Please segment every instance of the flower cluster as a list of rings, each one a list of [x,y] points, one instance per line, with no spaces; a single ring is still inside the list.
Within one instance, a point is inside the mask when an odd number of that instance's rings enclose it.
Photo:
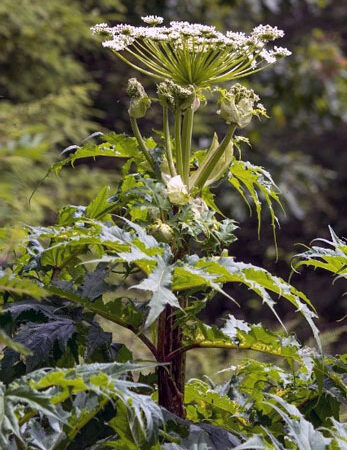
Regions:
[[[95,33],[105,33],[111,37],[102,44],[110,48],[124,61],[141,72],[160,80],[171,80],[183,86],[193,85],[197,88],[203,88],[213,84],[247,76],[290,54],[289,50],[279,47],[267,48],[270,42],[282,37],[284,33],[276,27],[260,25],[254,28],[250,34],[228,31],[224,34],[216,30],[215,26],[210,26],[185,22],[170,22],[170,26],[159,26],[163,20],[160,16],[148,16],[141,19],[149,26],[137,27],[125,24],[120,24],[114,27],[110,27],[106,24],[98,24],[91,29]]]
[[[219,114],[225,119],[227,124],[234,124],[241,128],[247,126],[250,122],[254,113],[254,104],[259,101],[259,97],[252,89],[248,89],[238,83],[237,83],[228,90],[221,90],[221,95],[219,101],[218,101],[220,108],[217,112]],[[264,108],[262,105],[259,105],[260,110]]]

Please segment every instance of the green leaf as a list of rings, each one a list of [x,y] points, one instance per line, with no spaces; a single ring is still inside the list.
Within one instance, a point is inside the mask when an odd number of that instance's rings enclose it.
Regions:
[[[126,407],[121,403],[117,408],[117,415],[108,423],[112,427],[119,437],[119,440],[115,441],[111,441],[107,443],[107,447],[114,448],[121,450],[126,448],[128,450],[138,450],[139,446],[137,444],[136,439],[136,435],[134,436],[130,426]],[[140,443],[144,444],[143,442]]]
[[[76,395],[81,392],[92,393],[96,394],[101,399],[112,400],[119,400],[126,408],[128,416],[128,423],[135,435],[137,429],[141,430],[141,435],[149,439],[158,433],[158,429],[163,421],[162,413],[158,405],[152,400],[150,396],[136,393],[132,390],[139,388],[148,386],[126,380],[122,376],[127,374],[131,371],[137,371],[156,368],[157,363],[115,363],[96,364],[98,363],[75,366],[73,369],[50,370],[47,374],[41,371],[34,372],[30,377],[32,388],[41,390],[54,387],[58,388],[54,397],[51,398],[54,404],[63,402],[72,395]]]
[[[47,416],[53,417],[61,422],[62,416],[58,414],[55,408],[50,401],[50,395],[44,393],[38,392],[29,386],[26,382],[20,379],[6,387],[4,384],[0,383],[0,444],[1,448],[9,448],[9,437],[13,434],[21,441],[23,441],[19,423],[22,413],[23,415],[22,405],[26,408],[30,408]]]
[[[152,297],[148,305],[150,310],[145,323],[145,327],[149,327],[156,319],[164,309],[167,304],[180,309],[180,306],[177,298],[171,289],[173,267],[167,264],[164,259],[160,258],[157,263],[157,265],[151,274],[144,280],[138,284],[131,287],[138,289],[152,292]]]
[[[115,293],[114,297],[109,300],[98,298],[92,302],[87,298],[82,297],[79,293],[75,291],[69,283],[57,283],[48,287],[49,291],[53,294],[71,301],[84,307],[88,310],[100,315],[102,317],[126,327],[130,326],[138,328],[143,320],[143,314],[130,299],[122,298],[117,297],[117,293]]]
[[[111,194],[109,186],[105,186],[100,190],[98,194],[92,202],[87,206],[86,213],[89,218],[101,220],[110,212],[115,208],[115,203],[110,202],[109,199]]]
[[[301,312],[309,324],[312,330],[318,346],[321,351],[321,345],[318,330],[313,320],[316,316],[313,306],[307,297],[301,292],[280,278],[272,275],[264,269],[248,264],[237,262],[231,257],[216,257],[214,258],[203,258],[197,259],[191,258],[191,263],[194,268],[201,269],[207,273],[215,276],[214,281],[216,283],[238,282],[245,285],[259,295],[263,301],[272,311],[285,330],[285,327],[275,309],[276,302],[269,293],[269,291],[278,295],[279,298],[283,297],[295,306],[297,310]],[[201,274],[200,278],[192,279],[192,276],[187,280],[186,272],[188,271],[178,267],[175,271],[173,290],[183,290],[204,285],[209,287],[211,280]]]
[[[222,393],[215,390],[207,383],[201,380],[193,379],[188,382],[185,387],[185,403],[187,411],[187,419],[197,421],[203,419],[215,425],[228,429],[238,429],[238,424],[242,425],[247,422],[242,416],[243,411],[238,403]]]
[[[46,295],[47,291],[36,283],[27,278],[20,278],[6,271],[4,272],[0,270],[0,301],[1,299],[1,292],[5,292],[13,296],[27,296],[39,299]]]
[[[336,278],[343,278],[347,279],[347,241],[338,237],[330,226],[329,229],[331,236],[331,241],[323,239],[316,239],[316,241],[320,241],[328,245],[333,248],[313,246],[307,251],[296,255],[295,257],[302,260],[293,265],[296,269],[303,265],[312,266],[315,268],[321,268],[330,272],[336,275]]]
[[[188,325],[184,327],[184,339],[185,345],[189,345],[201,347],[205,347],[237,349],[244,349],[251,350],[302,362],[299,350],[300,346],[293,337],[289,338],[282,333],[275,333],[268,330],[260,324],[250,324],[236,318],[229,314],[224,326],[219,330],[215,325],[209,326],[198,320],[190,321]]]
[[[251,163],[240,160],[234,159],[229,169],[230,176],[229,181],[240,194],[250,208],[246,195],[249,194],[256,207],[258,222],[258,234],[260,234],[261,222],[261,214],[262,206],[259,197],[259,193],[263,196],[270,212],[271,218],[271,223],[273,230],[274,238],[276,243],[276,237],[275,230],[277,219],[273,207],[273,202],[278,204],[282,209],[282,206],[278,194],[278,189],[271,176],[270,173],[261,167],[253,165]]]
[[[286,424],[287,434],[287,440],[288,440],[297,446],[298,450],[309,450],[313,449],[318,450],[328,450],[329,445],[331,442],[331,438],[327,438],[319,431],[314,429],[313,425],[308,421],[304,417],[296,407],[286,402],[281,398],[275,395],[269,394],[269,398],[273,399],[274,403],[266,403],[270,406],[279,414]],[[280,408],[275,404],[277,403],[283,408]]]
[[[94,159],[99,156],[105,157],[128,158],[135,158],[141,161],[143,159],[141,154],[138,150],[138,145],[136,139],[132,137],[128,137],[123,134],[109,133],[111,134],[102,136],[104,142],[98,145],[88,142],[82,147],[77,147],[76,151],[72,153],[69,157],[61,161],[56,162],[50,169],[48,173],[54,171],[58,174],[64,166],[70,164],[73,166],[76,160],[93,157]],[[67,148],[64,152],[68,151],[72,148]]]

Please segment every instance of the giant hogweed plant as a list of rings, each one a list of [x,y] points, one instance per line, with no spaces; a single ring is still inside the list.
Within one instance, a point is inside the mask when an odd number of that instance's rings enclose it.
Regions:
[[[224,217],[214,202],[213,188],[217,183],[230,182],[249,205],[253,202],[260,222],[263,204],[267,205],[274,231],[277,222],[274,206],[280,203],[278,191],[268,171],[241,160],[241,145],[248,140],[238,134],[256,116],[267,116],[255,92],[238,83],[226,87],[227,82],[255,73],[290,52],[279,47],[268,48],[270,42],[284,34],[276,28],[258,25],[249,36],[231,31],[224,35],[212,27],[175,22],[168,27],[159,26],[163,19],[151,16],[143,19],[149,26],[142,27],[97,25],[93,30],[109,35],[104,44],[133,68],[155,80],[157,96],[150,98],[138,80],[132,77],[128,82],[129,114],[134,137],[113,133],[97,136],[101,143],[88,140],[81,146],[72,146],[64,151],[65,157],[50,169],[58,173],[65,166],[84,158],[106,157],[126,159],[122,169],[122,180],[114,190],[104,186],[88,206],[69,205],[60,209],[56,226],[15,228],[1,231],[1,250],[0,294],[3,306],[0,337],[3,348],[1,364],[0,447],[15,449],[90,449],[113,448],[126,449],[261,448],[336,449],[346,445],[346,429],[339,421],[340,407],[346,398],[344,357],[323,356],[318,331],[315,324],[316,311],[307,297],[293,286],[262,268],[236,261],[230,249],[237,226],[233,220]],[[225,318],[221,327],[206,325],[198,315],[216,294],[221,294],[240,307],[232,292],[232,283],[241,284],[258,296],[276,317],[283,331],[272,331],[261,324],[248,323],[230,314]],[[210,380],[185,380],[187,351],[200,348],[219,348],[234,351],[248,350],[274,358],[278,365],[248,359],[237,367],[231,367],[229,381],[217,386]],[[209,149],[196,149],[193,144],[194,117],[205,102],[208,91],[217,96],[217,112],[226,125],[225,137],[212,136]],[[318,349],[303,348],[287,330],[276,310],[278,302],[289,301],[311,327]],[[112,342],[112,335],[101,328],[98,317],[128,329],[146,346],[152,361],[134,361],[131,352],[122,344]],[[152,105],[162,110],[163,128],[152,138],[143,137],[138,123]],[[304,262],[310,264],[318,253],[303,253]]]

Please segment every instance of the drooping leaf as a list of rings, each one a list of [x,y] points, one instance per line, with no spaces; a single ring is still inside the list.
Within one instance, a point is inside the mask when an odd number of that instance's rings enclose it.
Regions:
[[[337,236],[330,226],[329,229],[331,236],[331,241],[323,239],[316,239],[316,241],[320,241],[328,245],[330,247],[313,246],[305,252],[295,255],[300,260],[294,264],[295,269],[296,269],[303,265],[310,266],[317,268],[321,268],[330,272],[336,275],[336,278],[343,278],[347,279],[347,241]]]
[[[142,157],[138,149],[136,139],[134,138],[128,137],[123,134],[109,133],[111,134],[102,136],[104,142],[100,144],[95,144],[88,142],[82,147],[77,146],[70,150],[75,150],[69,157],[57,162],[51,167],[50,171],[54,170],[58,174],[64,166],[69,164],[73,165],[76,160],[87,158],[95,158],[100,156],[105,157],[128,158],[136,158],[142,161]],[[69,148],[64,150],[69,152]]]
[[[287,440],[296,445],[299,450],[309,450],[313,449],[318,450],[328,450],[329,445],[331,442],[331,438],[327,438],[319,431],[314,429],[313,424],[307,421],[296,407],[286,402],[278,396],[269,394],[269,397],[274,400],[274,403],[268,403],[281,417],[285,421],[287,433]]]
[[[263,196],[270,212],[271,222],[275,238],[275,229],[277,220],[272,203],[277,203],[281,208],[282,206],[278,194],[279,191],[270,174],[270,173],[261,167],[253,165],[250,163],[234,158],[234,159],[229,169],[229,181],[240,194],[249,206],[247,195],[249,195],[254,203],[256,208],[258,223],[258,233],[260,233],[261,221],[261,214],[262,208],[261,201],[259,198],[259,193]]]
[[[100,399],[109,400],[120,400],[126,407],[129,425],[135,434],[137,427],[140,428],[142,435],[149,439],[158,432],[159,427],[163,421],[162,413],[158,405],[147,395],[135,393],[134,389],[146,386],[121,378],[130,371],[137,371],[156,368],[157,363],[114,363],[104,364],[89,364],[76,366],[71,369],[50,370],[44,374],[39,371],[33,373],[31,377],[31,386],[35,389],[48,389],[54,387],[58,389],[51,400],[54,404],[62,402],[71,396],[83,392],[96,394]]]

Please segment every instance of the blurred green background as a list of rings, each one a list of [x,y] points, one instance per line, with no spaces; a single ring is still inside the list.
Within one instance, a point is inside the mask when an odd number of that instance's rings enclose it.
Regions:
[[[272,119],[254,123],[243,131],[251,140],[252,149],[244,151],[243,158],[269,169],[281,190],[286,214],[279,214],[281,228],[278,232],[279,262],[275,262],[272,232],[264,217],[261,238],[257,239],[256,218],[250,216],[236,193],[224,187],[217,194],[217,202],[223,211],[239,221],[238,240],[231,251],[238,259],[260,265],[287,279],[290,273],[290,263],[294,254],[300,251],[297,243],[308,243],[316,237],[328,237],[328,224],[341,236],[347,236],[347,130],[347,62],[345,54],[347,43],[347,3],[340,0],[160,0],[2,0],[0,4],[0,226],[8,226],[18,222],[32,224],[49,224],[54,222],[57,209],[64,204],[85,204],[105,184],[114,185],[120,177],[116,167],[108,161],[79,165],[78,170],[66,169],[59,180],[53,175],[44,181],[29,204],[29,196],[52,163],[66,146],[80,143],[92,132],[109,130],[130,133],[127,115],[127,99],[125,93],[127,79],[135,74],[100,44],[100,38],[90,35],[89,26],[101,22],[115,24],[119,21],[140,24],[140,16],[152,14],[163,16],[167,20],[184,20],[216,25],[220,29],[248,32],[259,23],[275,25],[285,30],[287,36],[278,44],[290,48],[293,55],[267,70],[245,80],[261,97]],[[332,352],[343,350],[344,335],[347,329],[346,321],[336,322],[345,316],[347,296],[342,295],[347,289],[342,279],[332,285],[332,277],[322,272],[306,270],[292,278],[292,283],[305,292],[317,307],[325,345]],[[205,317],[212,322],[228,311],[255,323],[260,320],[274,326],[273,320],[249,294],[235,287],[232,294],[242,300],[244,307],[239,311],[232,308],[229,302],[219,297],[210,303]],[[224,125],[218,118],[213,107],[206,106],[198,120],[196,146],[206,146],[215,130],[222,135]],[[300,318],[295,318],[294,312],[283,307],[284,320],[304,339],[309,339],[309,331],[300,326]],[[155,108],[142,124],[147,135],[160,124]],[[150,92],[153,87],[148,80],[141,79]]]

